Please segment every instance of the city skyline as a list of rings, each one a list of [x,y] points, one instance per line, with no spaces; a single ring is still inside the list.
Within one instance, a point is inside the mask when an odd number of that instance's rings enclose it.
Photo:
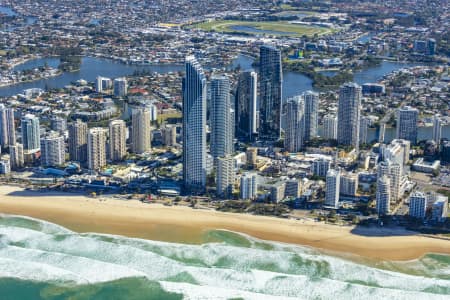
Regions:
[[[345,1],[196,1],[192,0],[108,1],[0,0],[0,282],[0,298],[32,300],[57,299],[314,299],[444,299],[449,292],[450,176],[450,20],[450,3],[441,0]]]

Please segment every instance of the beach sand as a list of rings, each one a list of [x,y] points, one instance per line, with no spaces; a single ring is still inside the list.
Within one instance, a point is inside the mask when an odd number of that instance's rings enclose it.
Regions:
[[[169,207],[157,204],[147,204],[136,201],[128,201],[85,197],[80,195],[57,193],[43,193],[23,190],[22,188],[11,186],[0,186],[0,213],[23,215],[45,220],[61,225],[77,232],[90,232],[116,234],[132,237],[173,242],[201,243],[207,230],[224,229],[244,233],[260,239],[297,244],[342,254],[355,254],[365,258],[387,260],[409,260],[418,258],[427,253],[439,253],[450,254],[450,241],[445,239],[425,237],[406,231],[394,231],[396,235],[382,236],[372,236],[384,232],[376,229],[363,229],[356,235],[354,228],[349,226],[344,227],[303,220],[291,220],[269,217],[229,213],[175,206]]]

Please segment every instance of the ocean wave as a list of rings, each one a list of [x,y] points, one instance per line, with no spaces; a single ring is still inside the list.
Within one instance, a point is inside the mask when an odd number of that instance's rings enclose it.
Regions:
[[[197,245],[171,243],[95,233],[79,234],[52,223],[18,216],[0,215],[0,278],[12,278],[42,282],[56,282],[64,286],[70,285],[103,284],[129,278],[145,278],[146,282],[159,283],[161,288],[169,292],[183,294],[186,299],[226,299],[239,297],[246,299],[357,299],[367,297],[374,299],[445,299],[450,292],[450,281],[446,277],[450,264],[446,256],[428,256],[414,262],[396,262],[380,263],[379,268],[324,254],[309,248],[259,240],[248,236],[226,231],[211,231],[205,237],[205,244]]]

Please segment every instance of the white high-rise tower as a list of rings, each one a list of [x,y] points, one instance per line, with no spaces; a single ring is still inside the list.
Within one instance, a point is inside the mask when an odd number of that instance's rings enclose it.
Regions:
[[[16,138],[14,118],[14,108],[7,108],[2,104],[0,104],[0,145],[2,148],[6,148],[10,145],[14,145],[16,142]]]
[[[297,96],[288,100],[286,104],[286,119],[285,142],[285,147],[287,151],[292,152],[299,152],[303,147],[305,123],[305,102],[303,96]]]
[[[149,109],[145,107],[141,108],[133,109],[132,114],[132,149],[133,153],[141,154],[146,152],[150,150],[151,146],[151,113]]]
[[[88,169],[98,171],[106,165],[106,144],[107,138],[106,129],[102,128],[91,128],[88,133],[88,144],[87,148],[88,160]]]
[[[125,122],[122,120],[112,120],[109,125],[109,141],[110,159],[113,161],[119,161],[123,160],[126,155],[126,132],[127,130]]]

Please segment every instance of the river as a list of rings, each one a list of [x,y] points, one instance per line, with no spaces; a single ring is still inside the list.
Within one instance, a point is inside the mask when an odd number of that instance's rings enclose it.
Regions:
[[[150,65],[129,65],[121,63],[117,61],[106,59],[90,57],[83,57],[79,72],[65,72],[61,75],[46,79],[42,79],[31,82],[20,83],[0,88],[0,97],[11,96],[23,92],[24,89],[35,88],[39,88],[43,89],[50,88],[62,88],[80,79],[84,79],[88,81],[93,82],[97,76],[101,76],[114,78],[131,75],[136,71],[146,71],[164,73],[173,72],[183,70],[183,66],[174,64]],[[17,66],[16,65],[15,70],[22,70],[34,68],[47,64],[52,67],[57,67],[59,63],[59,58],[41,58],[32,60]]]
[[[178,64],[133,65],[128,65],[114,60],[90,57],[83,57],[80,70],[76,72],[67,72],[55,77],[17,84],[0,88],[0,97],[5,97],[14,95],[23,92],[24,89],[33,88],[62,88],[80,79],[84,79],[88,81],[93,82],[97,76],[102,76],[114,78],[131,75],[136,71],[145,71],[163,73],[183,71],[183,66]],[[370,82],[377,82],[385,75],[391,72],[402,68],[415,66],[417,64],[383,61],[380,65],[366,69],[356,71],[354,75],[354,80],[359,84]],[[283,98],[288,98],[299,94],[308,90],[313,90],[312,84],[312,80],[303,74],[292,72],[287,72],[283,74]],[[59,63],[59,58],[39,58],[24,63],[15,67],[14,70],[24,70],[43,66],[47,63],[50,66],[56,68]],[[239,55],[230,65],[227,69],[232,69],[240,66],[242,70],[247,70],[252,69],[253,58],[243,55]],[[421,127],[419,130],[419,140],[431,137],[431,127]],[[387,143],[395,137],[395,128],[387,128],[385,135]],[[369,140],[377,139],[378,133],[374,130],[369,130]],[[443,137],[450,138],[450,127],[443,127]]]
[[[17,84],[0,88],[0,97],[11,96],[23,92],[24,89],[33,88],[62,88],[67,85],[80,79],[84,79],[93,82],[97,76],[103,76],[113,78],[131,75],[136,71],[146,71],[164,73],[182,71],[184,66],[177,64],[132,65],[124,64],[120,62],[108,59],[89,57],[83,57],[80,70],[76,72],[66,72],[58,76],[52,78]],[[384,75],[396,70],[407,67],[415,66],[415,64],[408,64],[396,62],[383,61],[379,66],[373,67],[355,72],[354,79],[358,84],[370,82],[376,82],[381,79]],[[284,98],[288,98],[308,90],[313,90],[312,84],[312,80],[303,74],[292,72],[284,72],[283,93]],[[23,70],[35,68],[42,66],[46,63],[50,66],[56,68],[59,63],[59,58],[41,58],[28,61],[23,64],[16,66],[14,70]],[[229,67],[234,68],[239,65],[242,70],[252,69],[253,58],[243,55],[239,55],[232,63]]]
[[[0,13],[9,17],[13,17],[18,16],[18,13],[11,8],[9,7],[4,6],[0,6]],[[34,24],[37,20],[37,18],[33,16],[23,16],[25,21],[26,22],[22,25],[30,25]],[[16,26],[11,26],[11,24],[8,24],[5,28],[6,31],[13,31],[18,27]]]

